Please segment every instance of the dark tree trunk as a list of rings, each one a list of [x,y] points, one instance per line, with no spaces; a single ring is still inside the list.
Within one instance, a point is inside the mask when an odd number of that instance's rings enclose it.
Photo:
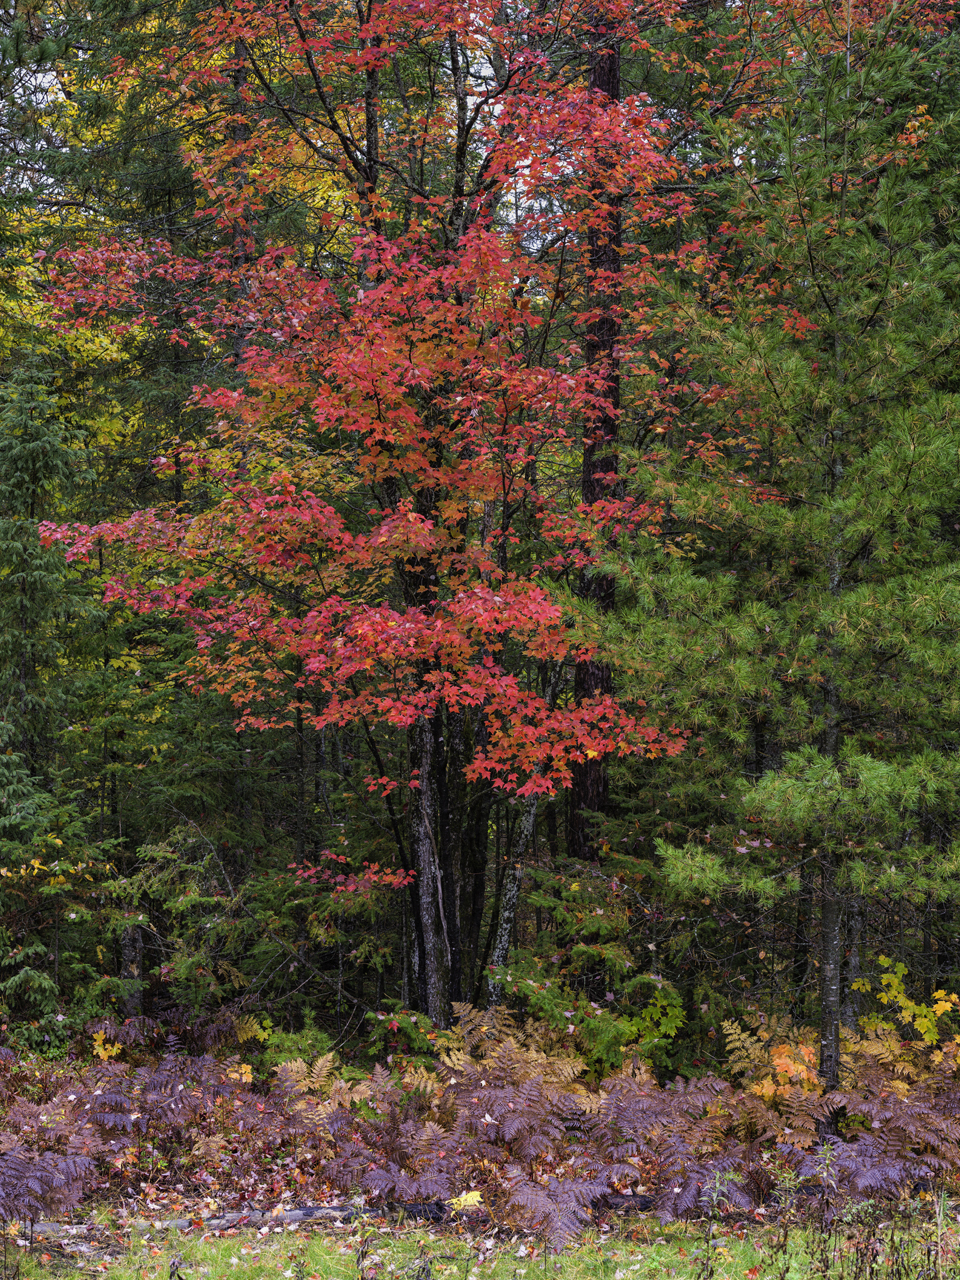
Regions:
[[[480,952],[488,867],[489,826],[494,792],[487,782],[481,781],[472,790],[463,829],[460,869],[460,917],[462,928],[462,946],[465,990],[472,993],[471,998],[475,1003],[478,998],[482,976],[480,972]],[[475,748],[480,749],[486,745],[486,724],[482,714],[477,717]]]
[[[456,767],[455,755],[445,732],[444,712],[442,706],[432,719],[433,741],[433,761],[437,798],[437,854],[443,910],[449,954],[449,999],[461,1000],[462,965],[457,880],[454,858],[454,842],[449,781],[451,764]]]
[[[612,154],[606,163],[600,163],[592,188],[601,213],[594,219],[589,232],[589,265],[594,306],[600,314],[589,326],[586,345],[587,360],[593,371],[596,390],[606,403],[586,424],[582,460],[581,495],[583,503],[591,506],[612,495],[618,473],[617,445],[619,432],[620,380],[617,347],[620,335],[619,319],[622,232],[619,198],[611,192],[605,180],[607,168],[612,171],[617,159]],[[569,852],[581,860],[592,856],[591,832],[584,813],[605,813],[608,803],[607,775],[602,760],[594,759],[574,764],[570,806]],[[616,102],[620,100],[620,48],[612,23],[597,15],[591,36],[592,46],[589,71],[589,85],[592,95]],[[576,701],[612,691],[610,668],[600,662],[578,663],[574,690]],[[579,593],[606,611],[613,609],[615,584],[608,575],[584,574]]]
[[[840,1073],[840,1044],[843,944],[843,909],[837,886],[837,867],[836,856],[831,850],[824,850],[822,865],[821,954],[821,1009],[820,1028],[821,1032],[819,1073],[825,1089],[829,1091],[838,1088]]]
[[[806,987],[810,970],[810,931],[813,897],[812,877],[808,868],[801,868],[800,890],[796,908],[791,976],[792,991],[790,1013],[795,1022],[802,1022],[806,1015]]]
[[[861,980],[860,952],[863,923],[863,899],[858,895],[853,895],[847,904],[845,937],[846,951],[843,980],[841,1019],[842,1026],[856,1032],[861,1010],[861,997],[856,985]]]

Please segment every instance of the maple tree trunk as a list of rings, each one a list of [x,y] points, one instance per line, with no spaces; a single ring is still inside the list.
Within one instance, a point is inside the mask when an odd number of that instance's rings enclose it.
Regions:
[[[472,789],[463,827],[460,855],[460,919],[462,926],[462,946],[465,987],[474,1003],[479,999],[483,975],[479,970],[482,928],[486,895],[490,818],[493,806],[493,790],[485,785]],[[477,714],[474,726],[474,749],[486,747],[488,739],[486,721],[482,714]]]
[[[422,943],[418,981],[423,1009],[435,1025],[447,1027],[451,1024],[451,950],[444,903],[445,895],[437,838],[434,729],[431,722],[422,716],[412,729],[411,757],[419,780],[413,814],[412,852],[416,879],[416,900]]]
[[[375,211],[374,202],[379,179],[380,163],[379,101],[380,95],[380,74],[374,57],[368,63],[365,73],[364,98],[364,162],[358,178],[358,192],[363,223],[379,235],[382,229],[381,222]],[[361,47],[374,51],[380,47],[381,37],[375,34],[361,39]],[[367,22],[371,21],[374,7],[371,1],[367,7]]]
[[[600,177],[594,184],[594,194],[603,213],[591,221],[588,237],[594,308],[600,313],[590,325],[586,345],[587,362],[595,369],[597,390],[607,403],[587,424],[583,446],[581,491],[582,503],[592,506],[610,494],[618,472],[617,446],[619,426],[620,383],[617,350],[620,333],[619,313],[622,233],[618,198],[603,189]],[[608,805],[607,773],[599,757],[573,764],[568,851],[576,858],[588,858],[593,855],[587,812],[605,812]],[[593,43],[589,73],[590,92],[616,102],[620,97],[620,54],[618,42],[599,16],[594,18]],[[585,698],[613,692],[611,673],[608,665],[590,660],[576,665],[574,692],[578,704]],[[579,593],[607,613],[613,608],[615,594],[614,582],[607,574],[584,574]],[[612,169],[615,162],[611,155],[603,167]]]
[[[440,890],[449,954],[449,996],[451,1000],[461,1000],[462,963],[459,918],[459,909],[453,851],[454,837],[451,807],[451,775],[457,767],[456,755],[449,735],[445,732],[444,713],[441,707],[432,719],[433,742],[433,754],[437,799],[437,860],[440,878]]]

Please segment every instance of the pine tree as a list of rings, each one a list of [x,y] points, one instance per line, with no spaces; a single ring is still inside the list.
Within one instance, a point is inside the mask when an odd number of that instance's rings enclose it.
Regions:
[[[658,788],[665,812],[697,839],[684,851],[670,838],[660,847],[671,882],[703,894],[725,885],[769,901],[815,891],[819,904],[821,1073],[828,1086],[838,1081],[840,1016],[851,1017],[864,920],[888,899],[911,903],[957,898],[960,866],[948,851],[956,832],[958,651],[960,608],[955,348],[960,242],[952,214],[958,187],[949,159],[958,144],[956,38],[919,12],[836,31],[824,9],[821,23],[788,32],[794,49],[770,67],[755,105],[708,131],[704,153],[721,158],[701,199],[700,283],[695,293],[682,278],[669,305],[692,361],[677,403],[688,426],[663,434],[645,456],[660,472],[654,491],[670,503],[664,537],[682,556],[643,561],[628,585],[636,603],[631,632],[645,677],[657,675],[662,705],[694,732],[695,749]]]
[[[77,431],[37,369],[13,369],[0,388],[0,565],[0,705],[5,743],[33,777],[41,781],[51,766],[64,692],[55,675],[62,650],[61,636],[69,603],[68,573],[62,551],[41,545],[39,522],[57,514],[60,500],[75,483],[84,460]]]

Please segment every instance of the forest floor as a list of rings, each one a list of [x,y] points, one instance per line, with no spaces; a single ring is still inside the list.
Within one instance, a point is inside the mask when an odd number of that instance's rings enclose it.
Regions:
[[[158,1224],[104,1214],[91,1217],[55,1238],[36,1232],[32,1239],[12,1229],[5,1237],[2,1280],[70,1280],[103,1275],[112,1280],[354,1280],[661,1280],[810,1280],[960,1280],[960,1232],[955,1208],[905,1222],[888,1211],[836,1222],[827,1230],[807,1224],[675,1222],[663,1227],[653,1215],[601,1224],[558,1254],[545,1249],[533,1235],[451,1221],[432,1228],[369,1217],[340,1224],[270,1223],[210,1230],[201,1222],[187,1231],[171,1231]]]

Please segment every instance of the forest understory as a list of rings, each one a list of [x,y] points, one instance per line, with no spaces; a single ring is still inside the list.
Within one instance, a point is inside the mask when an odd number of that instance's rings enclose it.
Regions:
[[[359,1195],[367,1208],[469,1200],[497,1231],[530,1233],[547,1250],[592,1230],[611,1197],[646,1196],[655,1222],[817,1214],[824,1231],[915,1195],[940,1232],[960,1162],[960,374],[960,38],[951,2],[512,0],[168,0],[28,0],[0,13],[0,1219],[39,1220],[101,1203],[269,1208]]]

